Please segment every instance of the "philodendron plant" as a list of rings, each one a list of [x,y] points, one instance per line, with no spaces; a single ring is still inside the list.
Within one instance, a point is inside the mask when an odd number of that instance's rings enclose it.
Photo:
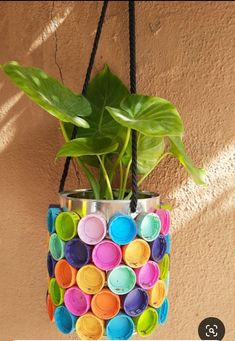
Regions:
[[[132,192],[127,188],[132,158],[131,153],[131,129],[137,130],[138,166],[138,186],[152,172],[162,159],[168,155],[176,157],[186,169],[196,183],[200,185],[205,184],[205,170],[195,167],[186,152],[182,139],[184,131],[182,120],[175,106],[163,98],[130,93],[128,89],[118,77],[112,73],[107,65],[94,78],[90,83],[85,97],[71,90],[38,68],[23,67],[16,62],[9,62],[0,66],[8,77],[33,101],[59,120],[62,133],[66,142],[57,153],[57,157],[73,157],[87,177],[96,199],[119,199],[130,198]],[[119,179],[119,192],[113,191],[114,180]],[[76,138],[71,140],[72,131],[75,124],[78,128]]]

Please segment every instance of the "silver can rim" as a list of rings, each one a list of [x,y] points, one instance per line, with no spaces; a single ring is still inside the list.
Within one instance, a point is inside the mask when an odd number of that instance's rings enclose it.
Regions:
[[[59,196],[63,198],[64,199],[68,199],[72,201],[76,201],[85,200],[88,202],[98,202],[107,204],[116,203],[129,204],[131,200],[125,200],[115,199],[111,200],[101,199],[90,198],[90,197],[93,193],[92,189],[86,188],[88,189],[83,189],[67,190],[59,193]],[[148,191],[139,191],[138,201],[145,202],[154,198],[158,198],[160,197],[159,193]],[[114,194],[118,192],[118,189],[114,189],[113,192]]]

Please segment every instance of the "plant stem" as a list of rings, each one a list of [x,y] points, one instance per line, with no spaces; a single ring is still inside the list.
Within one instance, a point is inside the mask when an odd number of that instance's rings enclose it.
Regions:
[[[78,164],[81,168],[85,174],[89,182],[94,194],[95,198],[96,199],[100,199],[100,188],[99,184],[94,176],[89,169],[81,159],[77,158],[76,159],[76,160]]]
[[[69,142],[70,140],[65,129],[64,125],[62,121],[58,121],[60,122],[60,127],[64,138],[66,142]]]
[[[123,186],[121,193],[120,199],[123,199],[126,191],[127,182],[128,178],[131,165],[132,161],[132,160],[131,158],[126,168],[124,179]]]
[[[118,199],[121,199],[123,184],[123,172],[122,161],[120,161],[119,173],[120,175],[119,190]]]
[[[77,158],[75,158],[78,165],[82,169],[86,176],[94,193],[95,199],[100,199],[100,188],[99,184],[92,173],[91,172],[81,159]],[[65,129],[64,125],[62,121],[60,121],[60,125],[63,136],[66,142],[69,142],[70,140]]]
[[[115,163],[110,173],[110,177],[109,177],[111,185],[113,180],[113,179],[116,169],[118,166],[125,152],[129,142],[131,129],[129,128],[127,128],[126,138],[125,139],[122,150],[121,150]]]
[[[162,160],[162,159],[168,155],[172,154],[169,152],[167,152],[163,154],[158,160],[156,164],[154,164],[154,166],[139,180],[137,185],[140,186],[142,183],[155,168]],[[131,198],[132,192],[131,190],[128,195],[123,199],[128,200]]]
[[[107,186],[107,191],[108,199],[109,199],[113,200],[113,196],[110,180],[109,178],[106,170],[102,160],[100,156],[98,154],[97,157],[100,163],[102,171],[103,171],[103,173]]]
[[[101,164],[99,167],[99,177],[100,193],[100,198],[103,199],[105,195],[107,189],[106,180],[104,178],[103,171],[101,167]],[[105,162],[104,155],[102,155],[101,158],[104,165],[105,167]]]

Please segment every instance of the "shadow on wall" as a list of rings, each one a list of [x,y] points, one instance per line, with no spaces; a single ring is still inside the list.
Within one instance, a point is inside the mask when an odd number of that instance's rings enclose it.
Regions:
[[[37,172],[33,171],[35,165],[42,171],[45,166],[45,174],[51,175],[56,174],[56,169],[62,162],[58,161],[57,165],[53,164],[56,152],[63,140],[60,136],[59,129],[55,123],[55,119],[46,114],[29,100],[14,86],[7,80],[5,75],[1,74],[0,76],[3,81],[0,84],[0,127],[1,139],[0,148],[1,158],[6,165],[8,160],[10,166],[15,165],[10,169],[14,170],[14,174],[18,177],[14,183],[15,186],[21,182],[20,179],[24,180],[23,185],[25,191],[25,183],[30,181],[29,188],[33,188],[37,182]],[[54,2],[35,8],[43,11],[48,10],[47,15],[50,19],[49,22],[42,24],[43,30],[39,33],[39,29],[33,25],[33,31],[30,33],[35,36],[29,48],[21,49],[17,54],[17,58],[15,58],[15,50],[13,59],[26,60],[26,65],[35,64],[29,61],[34,58],[34,55],[40,47],[48,41],[49,47],[54,49],[53,54],[55,54],[54,63],[54,71],[58,71],[56,56],[57,41],[56,31],[69,15],[72,11],[74,5],[64,6],[56,13],[54,13]],[[30,178],[25,171],[25,166],[31,164]],[[21,15],[24,8],[23,4],[17,6]],[[43,144],[46,140],[46,148],[38,149],[38,145]],[[50,154],[50,166],[47,161]],[[4,169],[9,173],[9,166]],[[20,56],[21,53],[27,52],[24,56]],[[9,5],[9,11],[13,5]],[[22,22],[18,22],[20,28]],[[5,14],[9,15],[8,10]],[[3,62],[10,58],[7,57]],[[50,168],[53,173],[50,174]],[[48,189],[45,185],[45,191]],[[22,161],[23,165],[19,165]]]
[[[171,286],[170,293],[171,311],[168,325],[156,331],[157,338],[197,338],[197,327],[201,320],[211,314],[218,315],[232,331],[231,310],[227,311],[232,295],[231,263],[234,258],[232,251],[232,210],[234,203],[233,169],[234,165],[232,99],[233,92],[231,78],[232,61],[230,55],[231,36],[229,21],[231,10],[229,5],[206,3],[195,6],[193,2],[176,2],[169,3],[139,2],[137,11],[138,27],[137,44],[146,48],[139,51],[138,60],[140,77],[138,87],[141,93],[149,92],[172,100],[179,108],[186,125],[186,142],[190,153],[197,164],[204,164],[208,169],[210,185],[207,189],[197,188],[174,159],[165,159],[145,183],[145,189],[158,192],[176,208],[173,212],[173,255],[171,267]],[[48,203],[57,201],[57,189],[63,161],[54,162],[56,152],[63,142],[56,120],[45,113],[24,96],[1,74],[0,79],[0,116],[1,208],[1,228],[0,241],[2,256],[0,260],[1,277],[6,279],[0,283],[0,299],[4,313],[0,318],[4,341],[16,338],[51,338],[64,339],[48,321],[44,301],[47,283],[46,264],[47,246],[45,228],[45,216]],[[72,3],[68,6],[65,2],[32,2],[30,12],[24,2],[9,2],[2,7],[3,19],[0,24],[0,35],[2,42],[2,53],[0,62],[16,59],[26,65],[39,66],[58,78],[61,69],[68,86],[80,90],[85,71],[101,5],[93,3]],[[95,66],[100,69],[105,61],[109,61],[114,70],[128,83],[128,74],[126,69],[128,48],[126,19],[120,14],[127,11],[125,5],[114,1],[108,10],[107,26],[104,30]],[[160,33],[151,33],[149,25],[159,21],[156,15],[162,18]],[[211,39],[214,21],[219,32],[217,39]],[[167,36],[174,41],[174,51],[168,48]],[[68,186],[77,187],[72,172]],[[204,62],[209,54],[212,67]],[[10,289],[14,294],[14,303],[11,295],[6,294]],[[228,331],[231,340],[233,333]],[[146,54],[149,62],[146,66]],[[167,69],[167,63],[173,65]],[[85,181],[81,175],[81,184]],[[223,287],[223,295],[219,294]]]

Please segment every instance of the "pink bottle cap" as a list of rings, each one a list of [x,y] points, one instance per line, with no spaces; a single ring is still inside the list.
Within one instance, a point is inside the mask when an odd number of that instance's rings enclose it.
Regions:
[[[109,240],[103,240],[103,241],[96,245],[93,250],[92,255],[92,259],[95,265],[99,268],[106,271],[111,270],[120,264],[122,257],[122,252],[120,246]]]
[[[81,316],[85,314],[90,308],[91,300],[91,295],[85,294],[82,290],[75,286],[72,287],[66,290],[64,297],[64,303],[69,312],[76,316]]]
[[[79,222],[78,227],[78,234],[81,240],[87,244],[92,245],[98,244],[101,240],[103,240],[106,234],[107,228],[106,220],[104,218],[101,214],[89,214],[81,219]]]
[[[155,285],[159,278],[160,274],[160,270],[158,264],[153,261],[148,261],[143,267],[135,269],[134,270],[136,274],[137,282],[138,285],[144,289],[148,290],[149,289],[153,288],[154,284]]]
[[[158,215],[160,219],[161,223],[161,231],[160,231],[163,235],[167,235],[169,233],[170,225],[170,214],[168,210],[164,209],[156,209],[154,213]]]

